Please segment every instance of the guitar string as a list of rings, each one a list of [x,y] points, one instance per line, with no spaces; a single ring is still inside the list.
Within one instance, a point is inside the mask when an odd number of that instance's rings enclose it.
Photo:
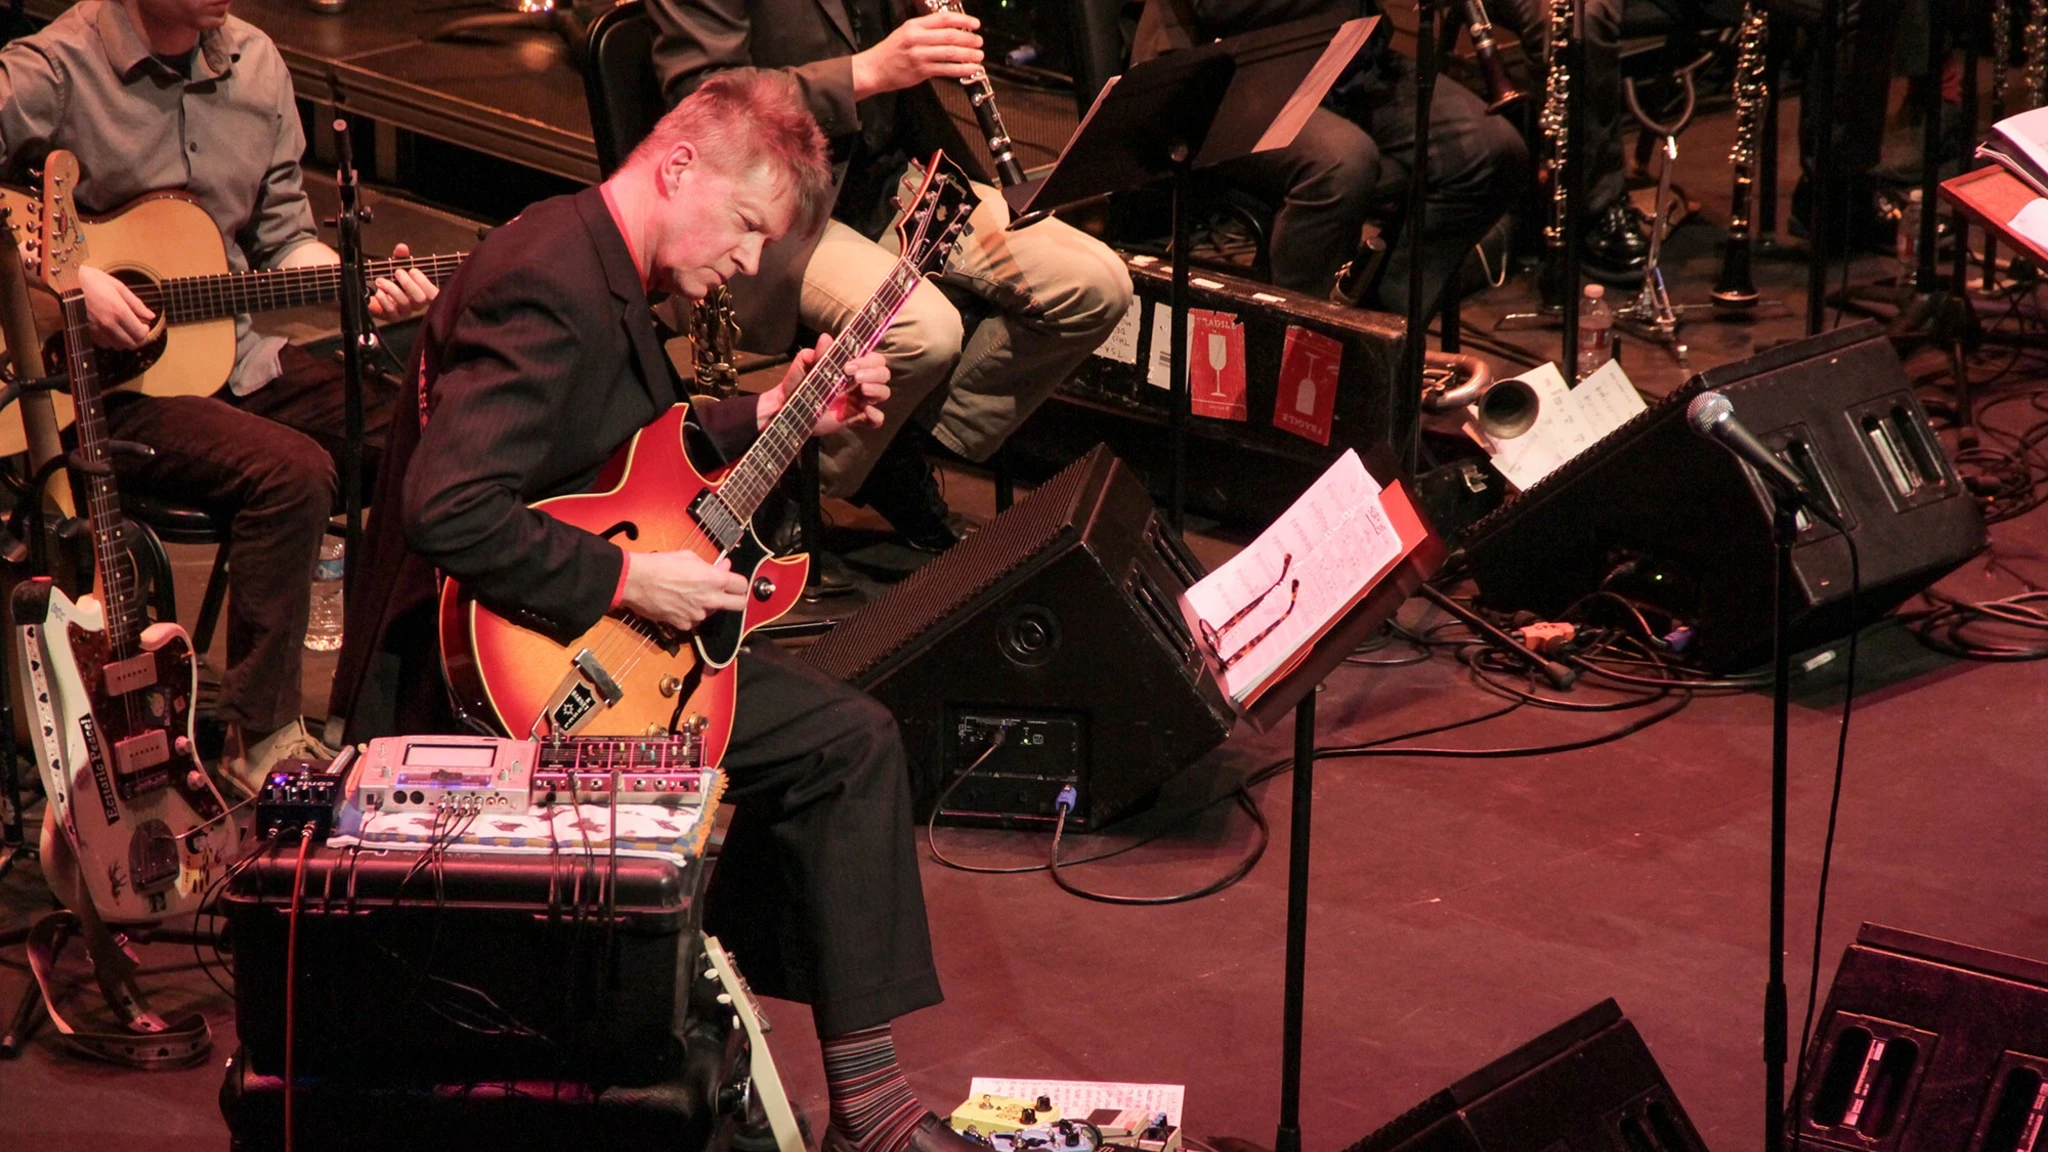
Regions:
[[[116,537],[125,542],[118,506],[113,497],[115,483],[110,475],[87,475],[88,506],[93,523],[94,542],[102,589],[103,626],[115,661],[132,656],[129,610],[132,599],[133,557],[123,552],[117,560]],[[75,286],[60,298],[65,324],[65,345],[80,444],[93,464],[110,465],[94,355],[85,334],[88,322],[83,291]],[[138,728],[137,703],[132,692],[119,695],[126,731],[132,733]]]
[[[783,455],[800,446],[820,413],[839,393],[846,377],[845,364],[872,349],[921,278],[914,255],[924,241],[928,220],[921,216],[898,261],[877,293],[845,328],[737,465],[727,483],[715,491],[717,509],[731,519],[736,538],[719,548],[721,556],[732,549],[765,492],[759,474],[769,470],[765,462],[771,455]],[[659,644],[630,623],[625,630],[635,638],[627,642],[616,680],[628,679]],[[737,487],[748,515],[742,515],[723,498],[727,487]],[[619,628],[592,649],[602,665],[601,650],[611,649]],[[693,523],[691,533],[708,544],[720,544]],[[801,422],[792,446],[791,429]]]
[[[341,265],[330,264],[179,277],[129,286],[139,299],[154,312],[168,311],[169,323],[185,323],[248,311],[264,311],[326,302],[341,290]],[[466,258],[464,254],[442,254],[401,260],[380,260],[367,262],[364,276],[371,281],[405,267],[421,270],[437,283],[452,275]]]

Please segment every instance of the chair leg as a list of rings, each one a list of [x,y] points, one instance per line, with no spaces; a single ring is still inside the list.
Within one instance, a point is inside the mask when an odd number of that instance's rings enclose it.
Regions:
[[[152,614],[157,622],[176,622],[175,585],[168,555],[159,537],[146,523],[130,521],[138,530],[135,537],[144,553],[143,562],[149,569],[150,587],[149,602]]]
[[[228,545],[224,540],[218,547],[206,587],[192,637],[195,652],[203,657],[210,647],[213,634],[227,591],[229,558]]]
[[[1014,481],[1012,460],[1008,443],[1006,442],[997,448],[990,460],[993,472],[995,510],[999,514],[1008,510],[1014,502]]]

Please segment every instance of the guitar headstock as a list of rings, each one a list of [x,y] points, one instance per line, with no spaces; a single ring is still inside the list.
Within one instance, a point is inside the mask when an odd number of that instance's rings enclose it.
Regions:
[[[897,222],[901,253],[914,264],[921,275],[936,275],[941,271],[952,246],[967,230],[967,219],[980,200],[970,186],[968,175],[941,152],[935,152],[925,166],[923,182]]]
[[[59,296],[80,289],[78,271],[86,259],[87,248],[73,197],[80,172],[76,155],[64,150],[50,152],[44,164],[41,224],[40,278],[43,285]]]

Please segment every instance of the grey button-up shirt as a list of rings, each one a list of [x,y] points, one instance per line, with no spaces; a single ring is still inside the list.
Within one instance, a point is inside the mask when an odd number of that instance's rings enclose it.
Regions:
[[[106,214],[151,191],[179,188],[194,196],[218,226],[232,270],[275,266],[292,250],[316,239],[314,219],[300,180],[304,141],[288,72],[273,43],[260,30],[235,17],[202,35],[187,78],[154,57],[122,6],[100,0],[75,5],[40,32],[0,47],[0,167],[18,179],[23,165],[59,147],[77,154],[82,168],[76,200],[85,213]],[[237,318],[237,364],[230,384],[238,394],[248,394],[275,377],[281,338],[259,338],[246,315]]]

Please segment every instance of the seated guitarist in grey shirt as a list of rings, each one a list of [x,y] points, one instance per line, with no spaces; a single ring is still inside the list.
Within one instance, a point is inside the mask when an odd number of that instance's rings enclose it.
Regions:
[[[87,214],[111,214],[147,191],[181,189],[211,215],[232,271],[338,263],[338,255],[318,239],[299,164],[304,142],[289,76],[274,44],[259,30],[227,14],[228,0],[88,0],[73,7],[42,31],[0,48],[0,165],[16,183],[51,149],[69,150],[82,164],[76,201]],[[302,641],[308,622],[311,577],[325,526],[338,501],[336,462],[343,448],[342,388],[338,369],[275,337],[259,337],[241,315],[233,373],[213,395],[109,396],[109,433],[156,449],[152,460],[120,460],[120,481],[129,490],[208,509],[229,519],[234,593],[228,601],[227,653],[217,712],[229,727],[227,761],[231,774],[247,786],[279,759],[327,753],[305,732],[300,717]],[[96,344],[123,350],[153,338],[159,319],[117,279],[88,265],[81,273]],[[376,281],[370,314],[387,323],[419,314],[434,296],[435,286],[415,269]],[[374,386],[365,397],[372,447],[381,442],[395,390]]]

